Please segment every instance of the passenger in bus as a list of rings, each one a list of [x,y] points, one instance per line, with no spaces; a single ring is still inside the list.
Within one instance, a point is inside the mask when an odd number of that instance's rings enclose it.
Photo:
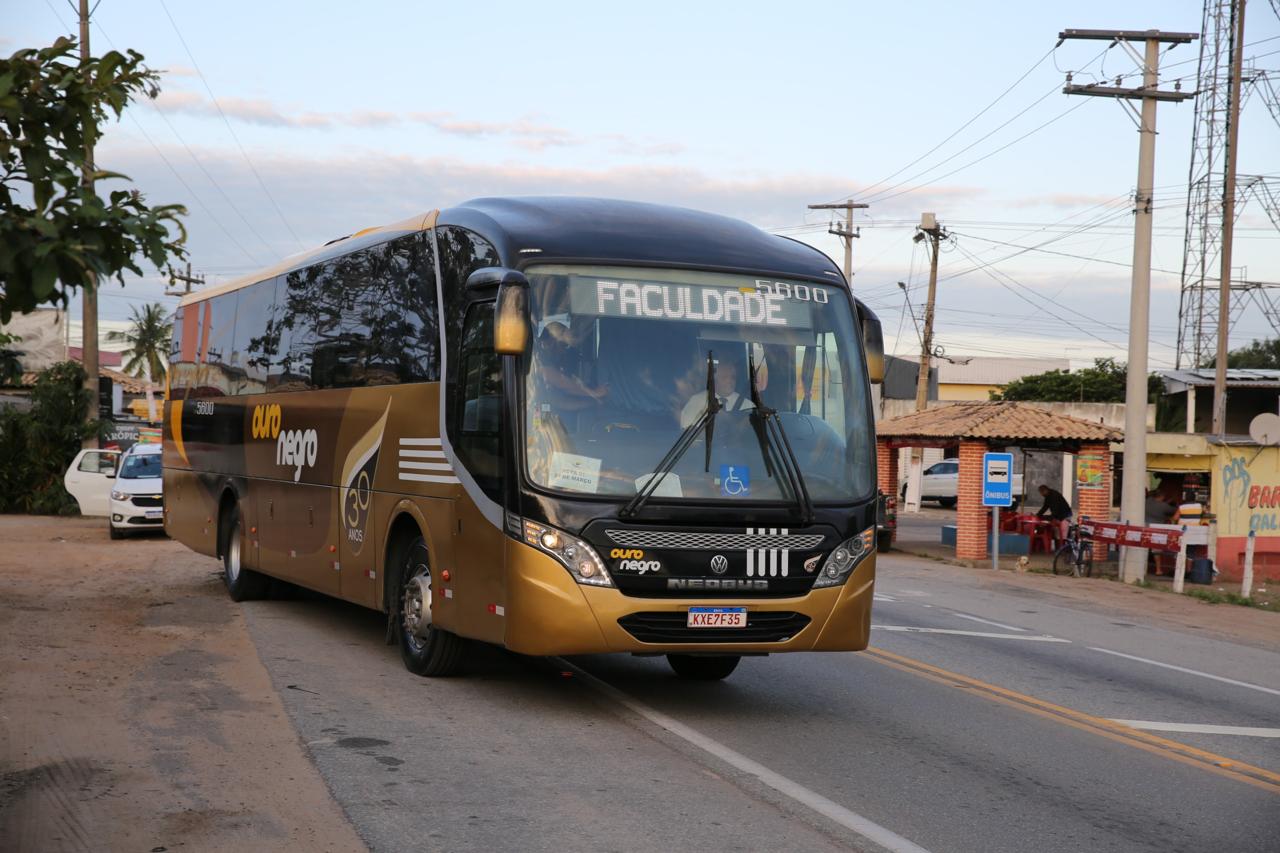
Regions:
[[[588,408],[600,402],[609,391],[608,384],[590,386],[580,376],[584,358],[579,342],[566,325],[556,320],[547,324],[539,336],[535,352],[537,376],[547,389],[549,398],[553,399],[557,408],[570,411]]]
[[[752,401],[738,390],[738,366],[733,359],[721,359],[717,361],[715,375],[715,394],[719,398],[723,411],[746,411],[754,408]],[[679,415],[680,427],[686,428],[697,421],[707,407],[707,398],[704,381],[703,389],[694,393],[683,406]],[[703,374],[705,377],[705,361],[703,361]]]

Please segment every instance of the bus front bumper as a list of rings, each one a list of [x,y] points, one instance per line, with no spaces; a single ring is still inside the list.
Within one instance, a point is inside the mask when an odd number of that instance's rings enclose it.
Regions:
[[[645,598],[624,595],[616,589],[579,585],[557,561],[523,543],[507,540],[507,603],[505,609],[505,647],[520,653],[539,656],[617,652],[755,654],[800,651],[858,651],[868,646],[875,573],[875,553],[868,556],[842,586],[814,590],[803,596],[780,598]],[[784,639],[768,642],[742,642],[731,639],[702,641],[696,629],[677,630],[679,641],[645,642],[621,624],[628,617],[654,620],[653,614],[671,614],[678,625],[690,607],[746,607],[749,619],[756,613],[791,614],[807,618],[803,627]],[[722,629],[717,637],[730,636],[731,629]]]

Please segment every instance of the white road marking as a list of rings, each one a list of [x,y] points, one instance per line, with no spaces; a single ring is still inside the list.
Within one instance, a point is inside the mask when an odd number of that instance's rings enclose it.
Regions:
[[[898,600],[892,597],[877,593],[872,596],[875,601],[895,602]]]
[[[755,777],[767,786],[893,853],[929,853],[926,849],[782,775],[660,712],[647,706],[580,668],[561,659],[557,659],[562,666],[574,672],[592,688],[673,735],[729,764],[740,771]]]
[[[1098,647],[1089,647],[1091,650],[1123,658],[1185,673],[1221,682],[1274,695],[1280,696],[1280,690],[1211,674],[1179,666]]]
[[[912,626],[873,625],[872,628],[892,632],[941,634],[1027,641],[1061,643],[1070,643],[1070,640],[1044,635],[1021,635],[971,631],[952,629],[918,627]]]
[[[993,621],[967,614],[952,611],[952,615],[961,618],[1003,629],[1010,631],[1022,633],[1025,629]]]
[[[1215,734],[1270,738],[1280,738],[1280,728],[1272,728],[1202,724],[1191,724],[1134,720],[1115,719],[1111,721],[1137,729],[1170,732],[1205,734]]]

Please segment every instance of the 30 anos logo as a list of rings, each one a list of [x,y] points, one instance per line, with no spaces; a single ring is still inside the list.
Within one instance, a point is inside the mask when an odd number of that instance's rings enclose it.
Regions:
[[[256,439],[276,439],[276,464],[294,468],[293,478],[295,482],[299,481],[302,467],[311,467],[315,464],[318,452],[318,435],[315,429],[297,430],[282,430],[282,410],[279,404],[254,406],[251,419],[251,436]]]

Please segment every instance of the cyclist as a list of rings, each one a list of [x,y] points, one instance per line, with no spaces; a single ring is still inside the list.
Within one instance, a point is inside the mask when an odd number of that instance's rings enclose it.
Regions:
[[[1042,519],[1047,515],[1056,524],[1057,530],[1057,539],[1061,541],[1067,538],[1072,512],[1071,506],[1061,493],[1045,484],[1041,484],[1037,489],[1045,501],[1037,514],[1037,518]]]

